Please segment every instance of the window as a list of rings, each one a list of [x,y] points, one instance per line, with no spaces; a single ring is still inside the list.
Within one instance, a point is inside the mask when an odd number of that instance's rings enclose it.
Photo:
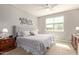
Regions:
[[[56,17],[48,18],[46,20],[46,30],[49,31],[62,32],[64,31],[64,16],[58,16],[60,17]]]

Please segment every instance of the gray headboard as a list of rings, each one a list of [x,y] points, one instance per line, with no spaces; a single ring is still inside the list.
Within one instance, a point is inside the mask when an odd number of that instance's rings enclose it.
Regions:
[[[33,29],[34,31],[33,26],[27,25],[23,25],[17,26],[19,25],[14,25],[13,28],[13,36],[15,37],[16,36],[18,32],[23,31],[33,31]]]

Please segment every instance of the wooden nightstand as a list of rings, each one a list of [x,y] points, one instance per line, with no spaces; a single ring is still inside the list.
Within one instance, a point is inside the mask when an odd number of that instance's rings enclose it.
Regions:
[[[0,53],[3,53],[11,50],[15,48],[16,48],[16,43],[14,39],[10,38],[2,38],[4,39],[0,39]]]

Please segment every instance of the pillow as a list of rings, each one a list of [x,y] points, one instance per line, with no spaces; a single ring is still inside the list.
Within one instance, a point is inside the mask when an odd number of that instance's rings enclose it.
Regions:
[[[30,32],[30,35],[36,35],[32,32]]]
[[[23,36],[25,34],[21,31],[19,31],[18,34],[18,36]]]
[[[39,33],[36,31],[31,31],[30,34],[33,35],[37,35]]]
[[[30,32],[28,31],[24,31],[24,35],[22,36],[29,36],[30,34]]]

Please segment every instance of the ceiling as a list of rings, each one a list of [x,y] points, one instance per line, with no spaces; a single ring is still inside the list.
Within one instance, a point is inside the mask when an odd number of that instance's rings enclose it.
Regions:
[[[14,6],[23,10],[35,16],[39,17],[47,15],[61,12],[70,10],[79,8],[79,5],[77,4],[15,4],[12,6]]]

